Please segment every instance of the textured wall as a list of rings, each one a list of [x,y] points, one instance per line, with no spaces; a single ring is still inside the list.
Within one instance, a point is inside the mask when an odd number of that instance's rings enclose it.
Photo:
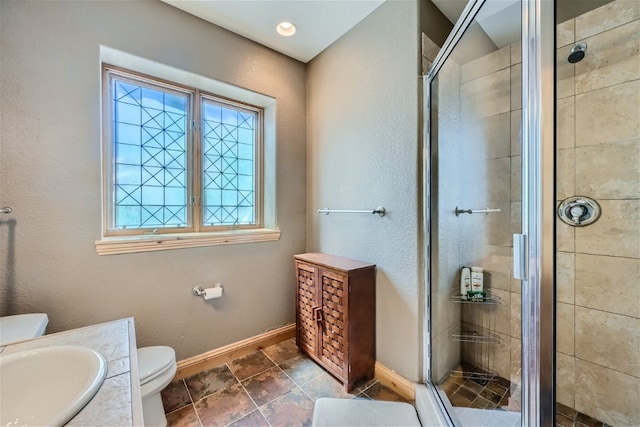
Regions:
[[[377,263],[377,360],[409,379],[418,380],[421,345],[419,336],[418,221],[418,198],[421,191],[418,187],[418,104],[419,42],[417,3],[413,1],[387,1],[348,33],[309,63],[307,90],[307,169],[307,249]],[[320,216],[315,211],[321,207],[340,209],[370,209],[382,204],[389,212],[385,217],[361,214]]]
[[[305,249],[305,68],[302,64],[157,1],[17,2],[1,1],[1,151],[2,203],[14,207],[14,224],[1,224],[2,272],[2,315],[36,311],[48,312],[52,332],[134,315],[139,345],[166,344],[176,348],[179,360],[262,332],[267,329],[294,321],[294,281],[292,255]],[[100,44],[202,75],[241,86],[277,98],[278,223],[282,230],[281,241],[99,257],[93,247],[101,232],[100,118]],[[193,285],[209,285],[219,281],[225,283],[224,299],[208,302],[190,295]]]

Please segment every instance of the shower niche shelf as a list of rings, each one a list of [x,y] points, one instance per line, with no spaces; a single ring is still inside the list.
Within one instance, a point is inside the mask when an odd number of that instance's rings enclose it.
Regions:
[[[466,299],[463,299],[461,294],[453,294],[448,298],[451,302],[463,304],[481,304],[496,305],[501,304],[501,297],[495,296],[488,294],[485,296],[483,300],[479,301],[474,301]]]

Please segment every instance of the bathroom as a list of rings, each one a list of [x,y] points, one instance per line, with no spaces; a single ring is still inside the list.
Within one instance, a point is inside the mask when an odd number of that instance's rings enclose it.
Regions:
[[[2,41],[0,173],[0,205],[13,207],[12,215],[2,215],[0,226],[1,315],[45,311],[50,318],[48,334],[130,316],[134,317],[138,346],[165,345],[174,348],[180,361],[291,323],[295,320],[294,254],[318,251],[376,263],[376,360],[410,381],[423,382],[427,372],[422,359],[429,337],[423,334],[423,312],[426,306],[424,228],[422,82],[421,31],[437,45],[443,45],[456,20],[446,18],[430,1],[387,1],[317,57],[306,64],[280,54],[159,1],[139,2],[0,2]],[[272,241],[99,256],[95,243],[101,239],[102,205],[100,82],[100,45],[246,88],[277,98],[277,165],[275,183],[278,240]],[[619,152],[616,162],[636,160],[636,169],[625,178],[635,193],[595,197],[603,204],[624,200],[610,211],[630,221],[615,225],[618,235],[607,234],[609,240],[627,240],[629,252],[607,258],[628,286],[610,293],[638,302],[638,240],[637,115],[629,119],[631,135],[625,134],[615,141],[636,141],[630,152]],[[577,296],[558,297],[557,367],[559,380],[578,376],[577,366],[586,359],[564,345],[559,334],[575,335],[585,319]],[[557,280],[578,284],[578,263],[594,264],[582,258],[576,244],[565,242],[575,229],[558,225]],[[565,176],[575,187],[558,189],[558,201],[578,193],[579,157],[602,158],[600,153],[580,152],[578,139],[558,152],[558,184]],[[496,315],[509,318],[509,329],[497,328],[517,344],[517,327],[512,323],[520,294],[509,286]],[[639,317],[637,304],[624,314],[625,349],[638,351]],[[516,156],[508,153],[508,174],[498,180],[510,180],[509,199],[496,199],[511,211],[507,221],[516,216],[518,201],[511,198],[511,188],[517,188]],[[382,205],[388,210],[386,216],[317,215],[318,208],[359,209]],[[558,96],[558,122],[578,116],[573,104],[584,94]],[[224,297],[206,302],[190,293],[194,285],[209,287],[218,282],[224,284]],[[624,395],[638,395],[638,372],[616,371]],[[577,383],[557,383],[558,401],[575,409]],[[571,123],[560,136],[592,134],[594,128]],[[509,260],[494,272],[486,265],[487,277],[510,279]],[[510,236],[501,236],[498,255],[510,256]],[[564,59],[558,67],[558,87],[570,77]],[[559,24],[595,8],[604,2],[589,2],[587,9],[569,14]],[[558,44],[559,57],[566,58],[573,43]],[[624,91],[635,98],[627,112],[638,111],[637,90]],[[590,300],[606,300],[606,289],[591,294]],[[637,66],[637,41],[627,56]],[[518,351],[509,346],[509,360],[514,362]],[[585,55],[603,55],[593,45]],[[461,208],[486,208],[457,201]],[[449,291],[454,278],[442,285]],[[472,215],[462,219],[479,221]]]

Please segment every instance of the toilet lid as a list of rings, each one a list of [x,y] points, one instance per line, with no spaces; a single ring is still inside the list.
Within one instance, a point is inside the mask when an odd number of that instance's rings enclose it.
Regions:
[[[137,353],[138,359],[138,368],[140,381],[143,382],[159,372],[164,370],[175,362],[175,352],[173,348],[164,346],[155,346],[151,347],[146,347],[138,349]]]

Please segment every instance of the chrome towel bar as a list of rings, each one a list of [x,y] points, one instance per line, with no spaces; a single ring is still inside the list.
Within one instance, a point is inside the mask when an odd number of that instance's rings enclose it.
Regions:
[[[455,211],[455,215],[458,216],[461,214],[465,213],[470,214],[479,213],[483,213],[487,214],[493,212],[501,212],[501,209],[497,208],[498,209],[491,209],[487,207],[486,209],[474,210],[470,209],[466,210],[460,208],[456,206]]]
[[[381,217],[385,216],[386,211],[384,207],[379,206],[374,209],[370,210],[339,210],[326,208],[322,209],[318,209],[317,213],[328,215],[332,213],[360,213],[377,214]]]
[[[8,214],[12,212],[12,208],[10,207],[2,207],[4,208],[0,208],[0,213],[4,214]]]

